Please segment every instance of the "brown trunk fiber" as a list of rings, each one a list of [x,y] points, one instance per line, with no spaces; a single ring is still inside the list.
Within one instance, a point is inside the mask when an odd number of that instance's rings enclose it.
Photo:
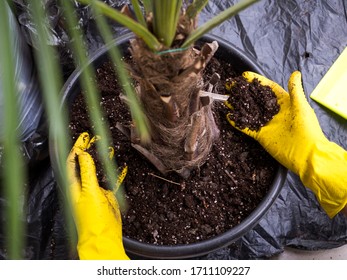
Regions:
[[[132,75],[139,82],[138,93],[146,115],[150,124],[152,140],[148,146],[144,147],[135,146],[163,173],[175,171],[185,177],[189,176],[190,171],[204,163],[214,141],[218,137],[219,131],[214,120],[212,110],[212,101],[207,97],[201,97],[200,92],[204,86],[202,71],[218,47],[218,43],[207,44],[199,51],[193,48],[171,52],[167,52],[160,54],[151,52],[140,39],[133,39],[130,48],[132,59]]]

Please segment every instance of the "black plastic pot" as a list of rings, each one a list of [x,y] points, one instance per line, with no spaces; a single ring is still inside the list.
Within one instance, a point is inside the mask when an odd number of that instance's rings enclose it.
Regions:
[[[266,213],[274,202],[280,192],[286,177],[287,170],[279,164],[277,173],[270,189],[266,196],[253,212],[238,225],[224,233],[211,239],[187,245],[163,246],[143,243],[126,237],[123,238],[124,246],[129,256],[135,256],[144,258],[163,259],[179,259],[190,258],[204,255],[221,248],[226,247],[237,240],[253,228]],[[266,75],[259,65],[249,56],[231,44],[220,38],[211,35],[207,35],[199,42],[211,42],[215,39],[219,44],[219,48],[214,57],[221,58],[228,61],[241,73],[244,71],[251,71]],[[63,90],[63,103],[71,104],[76,96],[80,91],[80,86],[78,80],[83,69],[76,69],[65,83]],[[90,61],[96,68],[108,59],[107,51],[109,47],[105,47],[93,56]],[[51,139],[50,149],[53,167],[56,173],[62,168],[57,165],[57,153],[55,139]],[[130,34],[117,39],[117,43],[126,54],[128,43],[132,35]]]

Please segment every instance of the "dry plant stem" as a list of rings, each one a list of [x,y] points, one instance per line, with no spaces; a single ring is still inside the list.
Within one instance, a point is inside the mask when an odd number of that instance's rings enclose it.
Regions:
[[[170,183],[173,184],[180,186],[181,186],[181,184],[173,181],[169,180],[157,175],[152,173],[149,173],[147,174],[157,178]]]
[[[205,44],[200,51],[193,48],[160,55],[148,50],[142,41],[134,38],[131,42],[130,50],[133,62],[131,71],[133,77],[139,84],[139,97],[142,103],[151,127],[152,142],[147,146],[144,155],[156,166],[161,166],[160,171],[164,174],[171,171],[176,171],[184,177],[188,177],[191,170],[203,164],[207,157],[214,141],[219,136],[219,131],[213,117],[212,108],[213,98],[199,96],[204,84],[202,76],[202,72],[207,64],[218,48],[217,42]],[[158,159],[162,160],[162,164],[158,164]]]

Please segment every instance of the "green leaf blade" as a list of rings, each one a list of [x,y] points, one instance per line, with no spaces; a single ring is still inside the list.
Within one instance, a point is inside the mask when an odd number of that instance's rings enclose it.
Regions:
[[[233,6],[222,12],[218,15],[214,17],[210,20],[198,28],[192,33],[190,35],[183,44],[182,47],[188,47],[204,35],[214,28],[219,25],[226,20],[237,14],[251,5],[261,0],[241,0],[241,1]]]
[[[146,43],[147,46],[153,51],[157,51],[161,49],[162,45],[152,33],[144,26],[132,19],[113,8],[104,3],[100,1],[92,0],[77,0],[83,4],[90,5],[92,4],[97,6],[102,12],[106,16],[122,25],[126,27],[133,32]]]

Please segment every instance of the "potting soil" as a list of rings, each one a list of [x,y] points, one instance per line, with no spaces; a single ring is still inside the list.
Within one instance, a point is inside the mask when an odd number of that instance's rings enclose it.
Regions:
[[[229,114],[230,119],[235,122],[236,127],[241,129],[248,128],[257,131],[266,124],[279,112],[280,108],[275,93],[267,86],[261,86],[258,80],[254,79],[250,84],[243,76],[238,76],[233,78],[229,78],[226,83],[225,93],[229,95],[228,102],[232,109]]]
[[[293,0],[291,1],[261,1],[214,29],[211,33],[224,38],[254,57],[266,72],[268,77],[286,88],[289,76],[295,69],[302,72],[304,89],[310,103],[317,115],[322,128],[327,137],[347,149],[347,123],[339,116],[309,99],[310,94],[347,44],[347,10],[345,1],[303,1]],[[282,252],[285,245],[303,249],[312,250],[335,248],[347,242],[347,225],[346,218],[340,214],[330,220],[317,202],[313,193],[304,187],[296,175],[289,172],[284,186],[277,200],[257,226],[232,245],[203,257],[203,259],[263,259]],[[27,186],[27,200],[25,224],[27,228],[26,259],[64,259],[73,258],[68,248],[64,217],[59,198],[58,188],[47,156],[31,156],[30,161],[30,174]],[[66,77],[74,68],[68,47],[69,39],[59,20],[61,15],[55,1],[49,1],[52,25],[55,32],[51,44],[57,46]],[[91,53],[98,49],[102,44],[87,8],[79,7],[80,25],[88,37],[89,49]],[[17,17],[26,35],[27,44],[36,47],[30,34],[35,31],[28,19],[28,9],[22,1],[15,0],[17,7]],[[215,1],[211,0],[199,18],[200,23],[205,22],[235,1]],[[0,241],[0,258],[6,258],[4,231],[5,217],[1,214]],[[128,31],[114,23],[113,29],[116,37]],[[0,209],[2,214],[7,202],[0,198]],[[127,1],[108,1],[119,7]],[[36,131],[41,131],[45,129],[43,124]]]
[[[145,157],[132,147],[130,139],[116,128],[118,122],[125,127],[131,125],[131,117],[126,105],[121,100],[119,96],[123,92],[119,87],[112,63],[107,62],[97,68],[96,81],[101,93],[102,107],[111,130],[113,147],[116,147],[115,152],[116,164],[128,166],[128,173],[124,181],[125,198],[128,208],[123,214],[123,235],[146,243],[162,245],[189,244],[206,240],[222,233],[241,223],[260,203],[266,195],[278,169],[278,163],[254,140],[230,126],[225,115],[230,111],[222,102],[215,102],[214,109],[214,116],[220,131],[219,139],[215,142],[206,162],[194,171],[189,178],[185,179],[175,173],[162,175]],[[70,132],[74,142],[82,132],[93,133],[90,125],[83,94],[79,94],[75,99],[70,109]],[[277,100],[272,91],[256,82],[251,84],[253,92],[261,93],[248,102],[252,107],[265,112],[271,113],[270,107],[274,107],[273,114],[278,111]],[[225,91],[226,77],[239,79],[229,64],[213,57],[204,73],[204,78],[208,81],[213,73],[224,73],[216,86],[219,90],[219,94],[231,93]],[[108,185],[103,167],[99,159],[96,149],[92,147],[90,151],[96,163],[98,179],[104,187]],[[259,99],[265,90],[271,97],[276,99],[272,106],[265,106]],[[252,114],[243,114],[244,119],[254,119]],[[264,125],[267,119],[259,119],[259,124]],[[242,95],[249,96],[251,92],[243,90]],[[234,92],[240,90],[239,86],[235,85]],[[238,102],[244,104],[244,100],[239,98]],[[268,118],[274,116],[270,114]]]

